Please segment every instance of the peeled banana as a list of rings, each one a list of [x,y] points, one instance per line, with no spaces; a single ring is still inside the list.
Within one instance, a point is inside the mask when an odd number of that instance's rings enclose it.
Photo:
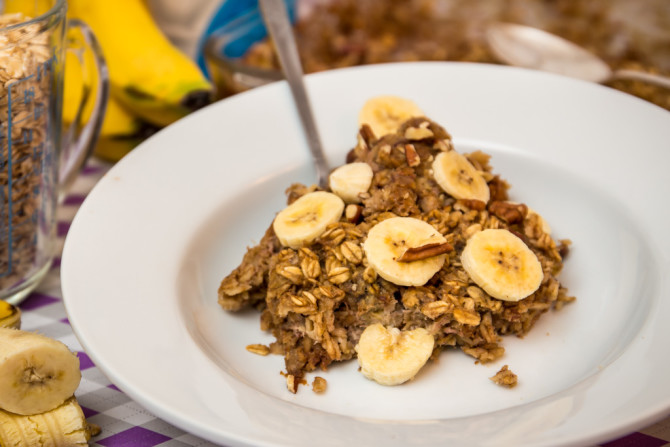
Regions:
[[[16,329],[0,328],[0,409],[20,415],[31,415],[47,412],[60,405],[74,394],[81,380],[78,357],[62,342],[36,333]]]
[[[5,447],[64,447],[87,446],[91,435],[91,428],[87,423],[82,410],[75,398],[71,397],[61,405],[49,411],[40,414],[28,415],[19,415],[0,410],[0,446]]]
[[[5,301],[0,300],[0,328],[10,328],[19,329],[21,322],[21,312],[19,308]]]
[[[340,197],[332,193],[323,191],[316,191],[304,195],[278,213],[273,223],[273,229],[281,244],[293,248],[298,248],[308,244],[314,240],[325,231],[328,225],[339,220],[344,210],[344,202]]]
[[[194,62],[171,43],[156,25],[145,3],[141,0],[127,0],[121,3],[106,1],[70,0],[68,16],[82,20],[92,28],[103,50],[109,68],[111,96],[135,115],[152,124],[159,126],[165,126],[212,101],[213,87]]]
[[[537,290],[542,282],[544,275],[540,261],[530,248],[518,237],[506,229],[487,229],[476,233],[467,240],[466,245],[461,255],[461,262],[465,270],[476,284],[486,291],[492,297],[507,301],[518,301],[528,296]]]
[[[373,174],[372,168],[367,163],[361,162],[356,162],[343,165],[332,171],[329,177],[329,183],[330,189],[347,203],[357,203],[361,202],[360,194],[364,193],[368,191],[372,182]]]
[[[490,191],[487,183],[483,176],[477,170],[467,159],[466,157],[454,150],[439,153],[435,158],[432,166],[434,179],[443,190],[452,196],[457,199],[473,199],[480,200],[486,203],[490,200]]]
[[[406,286],[421,286],[428,282],[443,266],[446,258],[445,253],[409,262],[398,261],[408,249],[446,244],[446,238],[428,223],[412,217],[393,217],[378,223],[369,230],[368,236],[363,245],[364,251],[370,266],[383,278],[397,285]]]
[[[402,123],[413,117],[424,116],[424,112],[420,109],[418,105],[412,101],[404,98],[390,95],[384,95],[371,98],[366,101],[360,110],[358,119],[359,127],[365,124],[369,125],[376,137],[379,138],[387,134],[396,132]]]
[[[426,363],[432,354],[434,346],[434,338],[425,328],[419,328],[409,331],[402,331],[397,328],[387,328],[380,324],[374,324],[365,328],[355,348],[362,375],[380,384],[390,386],[402,384],[413,378]]]

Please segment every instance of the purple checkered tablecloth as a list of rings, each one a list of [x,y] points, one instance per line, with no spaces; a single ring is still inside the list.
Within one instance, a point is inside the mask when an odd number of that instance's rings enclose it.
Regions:
[[[79,355],[83,377],[76,396],[88,420],[100,426],[103,432],[91,440],[90,445],[110,447],[155,447],[215,446],[210,443],[184,431],[158,418],[128,397],[111,383],[83,350],[69,325],[62,299],[60,280],[60,257],[57,257],[51,270],[41,285],[21,305],[22,313],[22,329],[39,332],[63,342]],[[73,217],[88,193],[111,165],[95,160],[90,161],[74,185],[58,212],[58,235],[61,248]],[[653,447],[670,446],[670,417],[644,429],[600,446],[606,447]]]

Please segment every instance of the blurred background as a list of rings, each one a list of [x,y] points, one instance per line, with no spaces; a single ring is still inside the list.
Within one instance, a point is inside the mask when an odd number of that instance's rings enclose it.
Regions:
[[[576,43],[604,59],[609,66],[670,75],[670,0],[295,0],[286,0],[295,29],[296,38],[306,73],[365,64],[406,61],[434,60],[500,63],[487,45],[484,36],[488,25],[498,21],[525,24],[549,31]],[[101,43],[108,56],[112,85],[112,99],[97,151],[98,156],[111,161],[118,160],[142,140],[157,130],[204,105],[256,86],[282,78],[272,45],[267,39],[257,8],[257,0],[144,0],[147,9],[156,26],[182,55],[192,61],[203,76],[203,81],[186,69],[162,78],[162,82],[181,83],[180,93],[162,107],[174,109],[161,112],[161,105],[137,110],[138,98],[152,94],[137,88],[129,102],[127,85],[122,92],[114,88],[116,61],[101,36]],[[670,90],[639,81],[618,80],[607,82],[608,86],[636,96],[670,111]],[[96,23],[82,14],[97,33]]]

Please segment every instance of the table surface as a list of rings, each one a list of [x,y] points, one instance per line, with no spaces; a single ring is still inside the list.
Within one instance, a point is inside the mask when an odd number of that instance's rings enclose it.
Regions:
[[[84,351],[69,325],[62,299],[60,279],[60,252],[72,220],[87,194],[111,166],[94,158],[86,166],[57,212],[59,252],[50,271],[44,281],[20,306],[22,310],[22,329],[39,332],[63,342],[79,355],[82,373],[82,381],[75,395],[89,422],[100,425],[102,432],[89,442],[93,446],[117,447],[121,446],[148,447],[158,446],[167,447],[198,446],[202,447],[215,445],[182,430],[158,418],[115,387],[95,365]],[[670,446],[670,417],[653,425],[618,439],[602,444],[603,447],[653,447]]]

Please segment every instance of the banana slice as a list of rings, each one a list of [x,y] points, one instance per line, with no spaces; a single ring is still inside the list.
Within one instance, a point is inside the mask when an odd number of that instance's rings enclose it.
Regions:
[[[392,386],[401,384],[413,378],[426,363],[432,353],[434,346],[434,338],[425,328],[419,328],[409,331],[402,331],[397,328],[386,328],[380,324],[374,324],[365,328],[355,349],[357,353],[358,361],[364,376],[382,385]]]
[[[369,265],[383,278],[395,284],[403,286],[421,286],[430,280],[443,266],[446,258],[445,254],[438,255],[423,259],[410,262],[401,262],[397,260],[410,248],[422,247],[431,244],[439,244],[446,243],[446,239],[431,225],[418,219],[409,217],[394,217],[383,221],[372,227],[363,246]]]
[[[490,191],[485,179],[467,159],[466,157],[454,150],[442,152],[436,156],[432,165],[433,175],[436,181],[441,188],[456,199],[473,199],[480,200],[486,203],[490,200]]]
[[[273,223],[273,229],[282,245],[292,248],[299,248],[310,243],[323,233],[328,225],[338,221],[342,215],[344,208],[344,201],[335,194],[322,191],[317,191],[306,194],[278,213]]]
[[[329,177],[329,185],[332,191],[340,197],[347,203],[361,203],[360,194],[368,191],[372,182],[373,174],[372,168],[367,163],[361,162],[356,162],[343,165],[334,170]]]
[[[412,101],[401,97],[386,95],[371,98],[364,104],[359,113],[359,125],[368,124],[374,133],[378,138],[391,133],[395,133],[404,122],[410,118],[424,116],[424,112]]]
[[[48,412],[32,415],[18,415],[0,410],[0,445],[9,447],[20,446],[63,447],[87,446],[91,435],[90,430],[82,410],[74,396],[60,406]]]
[[[526,205],[527,209],[527,219],[532,215],[536,216],[538,223],[542,231],[547,234],[551,236],[551,228],[547,221],[536,211],[530,207],[531,206]],[[517,204],[520,202],[508,201],[513,204]]]
[[[10,412],[22,415],[37,414],[52,410],[74,394],[81,380],[78,357],[68,349],[66,345],[59,341],[36,333],[0,327],[0,408]]]
[[[461,255],[461,262],[465,270],[476,284],[487,292],[492,297],[507,301],[518,301],[530,295],[538,289],[543,279],[543,272],[542,267],[537,257],[532,251],[521,239],[505,229],[488,229],[476,233],[468,239],[465,247]]]
[[[537,217],[540,227],[545,234],[551,235],[551,228],[548,222],[538,213],[533,209],[529,207],[528,208],[528,216],[533,215],[537,216]]]
[[[21,322],[21,312],[19,308],[5,301],[0,301],[0,327],[11,328],[19,329]]]

